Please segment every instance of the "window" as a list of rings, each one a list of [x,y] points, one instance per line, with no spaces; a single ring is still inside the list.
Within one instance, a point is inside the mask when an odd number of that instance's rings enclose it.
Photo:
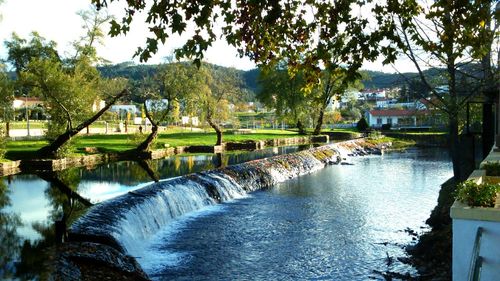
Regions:
[[[382,118],[377,118],[377,124],[380,125],[382,124]]]
[[[387,124],[392,124],[392,118],[387,118]]]

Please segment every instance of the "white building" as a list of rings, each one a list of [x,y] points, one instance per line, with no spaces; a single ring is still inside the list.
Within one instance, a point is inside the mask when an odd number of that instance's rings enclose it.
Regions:
[[[385,124],[391,124],[391,126],[417,126],[417,115],[423,113],[422,111],[410,110],[406,110],[388,109],[386,110],[372,110],[367,112],[365,117],[370,127],[378,128]]]

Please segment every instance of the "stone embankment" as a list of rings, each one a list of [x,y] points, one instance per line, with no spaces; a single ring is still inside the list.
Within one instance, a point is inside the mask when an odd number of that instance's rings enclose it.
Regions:
[[[267,140],[263,141],[229,142],[221,146],[183,146],[160,149],[153,150],[149,152],[131,154],[130,152],[120,153],[98,153],[97,148],[88,148],[84,150],[94,154],[75,157],[69,157],[58,159],[33,159],[3,162],[0,162],[0,176],[12,175],[21,172],[56,171],[79,167],[90,167],[101,164],[117,161],[141,159],[159,159],[178,154],[187,153],[219,153],[224,151],[241,150],[249,150],[262,149],[267,147],[316,143],[327,143],[329,140],[328,136],[306,136],[302,137],[297,137]]]
[[[69,234],[69,242],[62,246],[54,276],[55,280],[73,280],[90,279],[94,280],[113,279],[147,279],[146,275],[132,256],[140,256],[141,245],[176,217],[203,207],[223,202],[248,192],[271,187],[276,183],[316,171],[328,165],[341,163],[348,155],[355,156],[371,154],[378,154],[390,144],[374,145],[360,139],[317,147],[291,154],[261,159],[204,172],[196,173],[150,185],[94,206],[82,217],[72,225]]]

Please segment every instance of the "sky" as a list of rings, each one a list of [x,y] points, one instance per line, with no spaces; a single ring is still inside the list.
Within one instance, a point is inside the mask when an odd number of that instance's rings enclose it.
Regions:
[[[4,0],[4,4],[0,4],[0,13],[2,17],[0,24],[0,58],[6,58],[6,51],[3,41],[10,39],[13,31],[23,38],[28,38],[31,31],[36,31],[46,39],[55,41],[61,54],[69,56],[72,52],[71,43],[84,35],[81,18],[75,13],[89,8],[91,0]],[[147,28],[144,22],[144,15],[139,15],[134,21],[131,31],[125,36],[112,37],[108,36],[105,38],[104,45],[97,48],[98,54],[112,63],[118,63],[132,61],[139,63],[138,59],[132,57],[138,46],[143,46],[147,33]],[[235,49],[222,40],[218,40],[205,54],[205,58],[208,62],[228,67],[233,67],[244,70],[255,68],[255,64],[247,58],[239,58]],[[177,36],[167,41],[166,45],[160,45],[158,53],[148,60],[147,64],[154,64],[162,62],[166,56],[171,55],[174,49],[182,45],[182,39]],[[391,66],[382,66],[381,62],[365,63],[362,69],[377,70],[387,72],[395,72],[395,68]],[[401,61],[394,66],[401,72],[412,71],[409,62]],[[112,15],[122,15],[122,6],[113,4],[108,11]],[[107,23],[103,28],[106,34],[110,30]]]

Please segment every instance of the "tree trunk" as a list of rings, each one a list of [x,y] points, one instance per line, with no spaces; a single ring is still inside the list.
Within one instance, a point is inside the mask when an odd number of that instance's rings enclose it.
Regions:
[[[90,126],[90,125],[106,112],[116,101],[125,95],[128,94],[128,90],[125,89],[115,96],[108,102],[104,108],[103,108],[93,116],[80,124],[77,127],[68,129],[67,131],[60,135],[52,142],[48,145],[43,147],[37,151],[38,157],[43,158],[52,158],[56,157],[59,149],[68,141],[86,127]]]
[[[461,181],[466,179],[468,175],[468,169],[465,165],[467,161],[461,161],[466,159],[463,154],[465,153],[469,153],[469,148],[461,147],[461,144],[458,131],[458,120],[457,116],[449,116],[449,126],[450,148],[450,155],[452,160],[453,170],[454,177],[456,181]],[[466,151],[463,150],[466,149]]]
[[[50,183],[57,188],[69,198],[67,199],[73,199],[79,202],[84,205],[84,206],[89,207],[93,206],[93,203],[92,203],[87,199],[81,196],[81,195],[74,191],[59,178],[56,173],[52,172],[40,172],[42,173],[38,173],[38,176],[44,180]]]
[[[299,135],[306,135],[306,132],[304,126],[300,120],[297,121],[297,126]]]
[[[211,127],[215,130],[217,136],[217,140],[215,145],[218,146],[218,145],[222,145],[223,134],[221,128],[215,123],[213,121],[210,116],[207,116],[207,121]]]
[[[152,124],[151,132],[148,136],[142,143],[137,146],[136,150],[140,152],[145,152],[150,151],[150,148],[153,142],[156,138],[158,134],[158,124],[153,122],[151,122]]]
[[[317,121],[317,123],[315,129],[313,133],[313,135],[319,135],[321,132],[323,123],[324,115],[324,108],[321,108]]]
[[[138,160],[138,164],[144,169],[153,181],[158,182],[159,182],[160,179],[157,173],[152,169],[149,161],[147,160]]]

